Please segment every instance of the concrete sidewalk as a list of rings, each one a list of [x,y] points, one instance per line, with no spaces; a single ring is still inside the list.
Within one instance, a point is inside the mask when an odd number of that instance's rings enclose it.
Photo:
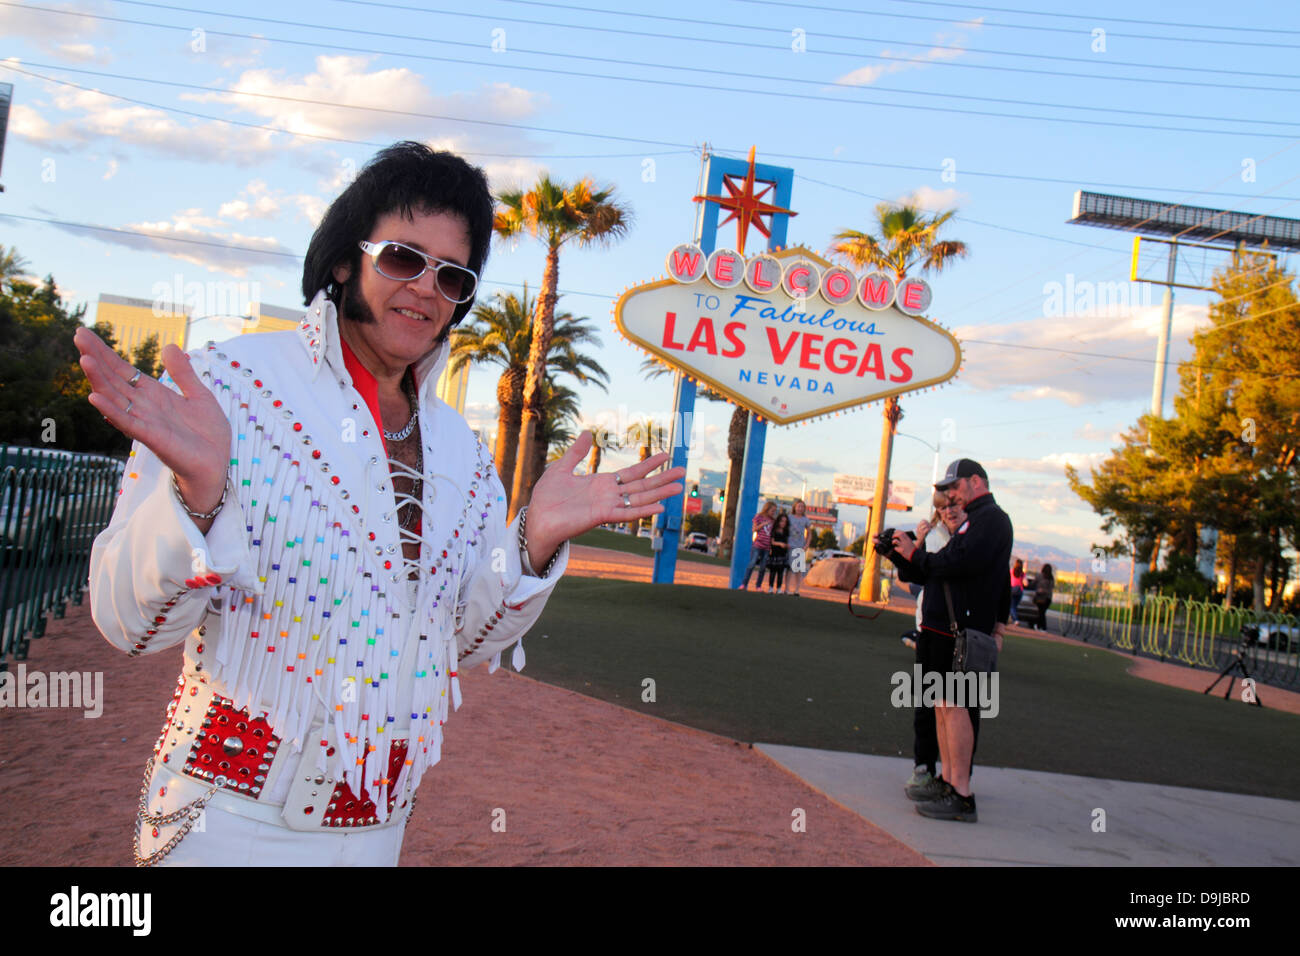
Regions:
[[[922,818],[902,790],[912,770],[911,760],[757,743],[755,748],[809,784],[939,865],[1214,866],[1300,865],[1300,802],[1202,790],[1033,771],[976,766],[973,782],[980,822],[971,824]],[[1105,832],[1093,832],[1096,809],[1105,810]]]

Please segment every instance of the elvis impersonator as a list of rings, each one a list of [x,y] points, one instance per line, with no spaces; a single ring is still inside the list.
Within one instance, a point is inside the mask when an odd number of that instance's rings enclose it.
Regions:
[[[113,518],[94,543],[90,565],[93,620],[111,643],[134,656],[184,644],[184,667],[140,791],[135,856],[139,865],[395,865],[420,778],[440,757],[444,722],[461,701],[458,673],[515,646],[513,663],[523,667],[522,642],[567,564],[567,539],[603,522],[659,514],[662,499],[682,491],[683,468],[654,473],[667,459],[662,454],[616,473],[574,475],[593,439],[587,432],[537,482],[528,505],[507,528],[505,493],[485,449],[458,414],[435,396],[435,383],[449,355],[448,333],[472,307],[492,235],[493,203],[484,174],[456,156],[407,141],[381,151],[331,206],[311,240],[302,277],[306,313],[295,331],[242,336],[186,354],[171,344],[163,350],[164,381],[142,376],[85,327],[75,333],[95,409],[135,442]]]

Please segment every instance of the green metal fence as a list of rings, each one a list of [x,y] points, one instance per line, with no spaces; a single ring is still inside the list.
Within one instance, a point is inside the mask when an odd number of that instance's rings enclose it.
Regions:
[[[80,604],[87,583],[90,548],[95,537],[109,522],[124,469],[123,462],[103,456],[0,445],[0,669],[5,669],[8,659],[25,660],[31,639],[42,636],[49,613],[61,618],[70,600]]]
[[[1141,655],[1213,671],[1221,670],[1240,657],[1256,681],[1282,686],[1300,685],[1300,619],[1293,615],[1257,613],[1248,608],[1227,608],[1216,604],[1149,593],[1143,598],[1131,592],[1078,588],[1063,596],[1058,614],[1062,635],[1093,641]]]

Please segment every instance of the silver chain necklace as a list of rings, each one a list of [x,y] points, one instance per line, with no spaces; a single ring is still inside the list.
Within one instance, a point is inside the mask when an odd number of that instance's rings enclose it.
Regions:
[[[413,387],[407,386],[406,390],[410,409],[410,418],[404,428],[397,432],[383,431],[384,437],[387,441],[402,441],[409,437],[418,422],[418,407]]]

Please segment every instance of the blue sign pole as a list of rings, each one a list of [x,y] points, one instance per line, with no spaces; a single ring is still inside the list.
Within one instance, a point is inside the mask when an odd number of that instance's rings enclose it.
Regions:
[[[665,500],[665,510],[655,519],[655,545],[652,583],[674,583],[678,548],[682,529],[684,495],[678,495]],[[678,371],[676,379],[676,392],[671,433],[670,468],[685,467],[688,461],[690,434],[694,413],[697,386],[686,376]]]
[[[730,583],[732,587],[738,587],[750,554],[750,529],[757,506],[767,423],[750,413],[740,495],[737,508]],[[654,583],[673,583],[682,523],[683,496],[665,501],[665,511],[657,518],[653,578]],[[686,467],[689,456],[689,441],[694,413],[696,386],[686,376],[679,373],[676,388],[670,467]],[[751,167],[747,160],[709,155],[704,177],[704,195],[721,195],[725,176],[744,178]],[[772,204],[789,210],[793,181],[793,169],[754,163],[755,180],[775,184]],[[696,242],[707,257],[717,246],[719,206],[710,201],[702,203],[702,213]],[[772,251],[786,245],[789,215],[774,212],[768,250]]]

